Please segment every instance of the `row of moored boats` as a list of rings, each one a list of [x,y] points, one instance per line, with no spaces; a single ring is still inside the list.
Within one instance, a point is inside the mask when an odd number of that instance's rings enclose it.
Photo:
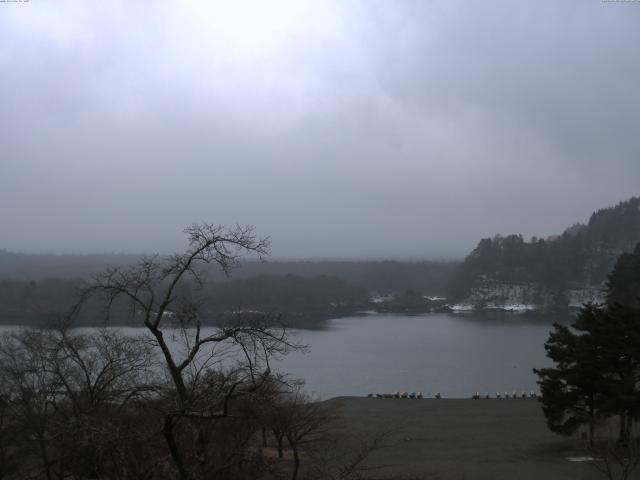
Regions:
[[[388,398],[417,399],[430,398],[438,399],[442,398],[442,394],[438,391],[431,397],[429,393],[425,395],[421,392],[408,392],[404,391],[402,392],[397,391],[393,393],[369,393],[367,398]],[[512,393],[506,392],[498,392],[493,396],[487,392],[483,394],[476,392],[470,397],[475,400],[482,399],[506,399],[513,398],[511,399],[523,398],[537,398],[537,394],[533,391],[528,392],[524,391],[513,391]]]

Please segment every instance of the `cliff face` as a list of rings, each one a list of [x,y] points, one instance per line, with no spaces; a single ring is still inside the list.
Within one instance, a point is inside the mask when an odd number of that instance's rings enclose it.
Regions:
[[[635,245],[640,242],[640,197],[634,197],[613,207],[600,210],[592,214],[587,224],[576,224],[566,229],[562,235],[541,239],[534,237],[526,242],[521,235],[498,236],[481,240],[456,271],[452,283],[451,296],[459,308],[497,308],[513,310],[553,307],[576,307],[586,302],[600,302],[604,300],[603,285],[617,258],[623,253],[633,251]]]
[[[586,303],[596,303],[600,304],[605,302],[606,298],[605,285],[601,285],[599,286],[591,286],[572,288],[567,289],[565,293],[565,298],[567,302],[567,306],[571,308],[579,308]]]
[[[453,311],[484,310],[525,311],[542,309],[563,308],[580,308],[585,302],[600,303],[605,301],[604,286],[575,286],[562,289],[556,289],[534,283],[518,282],[505,282],[485,281],[473,288],[469,296],[451,307]]]

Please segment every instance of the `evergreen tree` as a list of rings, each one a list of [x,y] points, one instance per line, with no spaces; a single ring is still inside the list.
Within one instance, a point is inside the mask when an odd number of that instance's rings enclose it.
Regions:
[[[604,381],[597,356],[593,354],[596,349],[593,340],[592,332],[604,321],[602,308],[590,304],[584,306],[571,329],[563,325],[554,324],[554,330],[545,344],[546,353],[556,364],[556,368],[533,369],[538,376],[544,413],[550,431],[563,435],[572,435],[581,425],[589,425],[590,442],[593,443],[595,424],[603,415],[604,396],[602,392]]]
[[[607,288],[608,289],[607,300],[608,305],[613,306],[617,304],[628,307],[640,308],[640,243],[637,244],[633,253],[623,253],[617,260],[611,273],[608,277]]]
[[[619,439],[624,444],[629,443],[633,422],[640,417],[640,309],[618,304],[604,308],[604,322],[593,336],[597,339],[596,352],[604,380],[601,388],[605,401],[602,409],[610,415],[617,415],[619,419]]]
[[[570,328],[556,324],[545,346],[548,356],[555,362],[555,367],[533,370],[539,377],[543,409],[549,428],[556,433],[567,435],[574,433],[580,425],[589,424],[592,443],[595,423],[599,418],[618,416],[620,423],[619,441],[625,445],[629,442],[633,424],[640,416],[640,245],[633,254],[624,254],[620,256],[609,279],[606,305],[585,305]]]

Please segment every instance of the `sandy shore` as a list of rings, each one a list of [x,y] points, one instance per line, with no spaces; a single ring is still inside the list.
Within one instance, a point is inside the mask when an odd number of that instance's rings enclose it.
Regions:
[[[604,478],[593,466],[583,462],[571,462],[567,458],[585,455],[576,439],[566,439],[553,434],[547,430],[539,402],[534,399],[473,400],[461,399],[422,400],[339,397],[326,402],[340,405],[340,427],[346,434],[365,435],[397,428],[391,447],[374,452],[369,463],[386,466],[379,472],[381,476],[390,474],[417,475],[426,479],[479,479],[586,480]]]

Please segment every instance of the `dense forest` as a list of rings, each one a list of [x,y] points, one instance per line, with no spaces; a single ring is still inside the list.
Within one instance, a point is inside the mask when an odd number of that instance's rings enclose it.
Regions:
[[[601,209],[592,214],[587,224],[576,224],[568,228],[560,235],[544,239],[534,237],[527,241],[520,235],[497,236],[480,240],[477,246],[457,269],[452,280],[451,296],[455,299],[465,298],[473,288],[484,282],[526,282],[558,290],[577,285],[589,286],[602,284],[606,279],[618,256],[624,252],[630,252],[640,240],[640,197],[634,197],[613,207]]]
[[[446,293],[457,262],[343,261],[276,261],[270,262],[246,261],[233,271],[233,275],[228,277],[213,268],[206,272],[211,281],[200,294],[203,299],[203,313],[208,323],[215,323],[234,312],[252,310],[280,314],[283,321],[294,327],[314,327],[324,319],[376,307],[387,309],[389,305],[371,305],[369,296],[375,292],[382,294],[408,292],[423,292],[430,295],[442,295]],[[0,323],[38,324],[65,316],[76,301],[79,289],[96,274],[108,268],[131,266],[139,259],[132,255],[29,255],[0,251]],[[86,325],[102,321],[104,315],[99,305],[86,306],[80,321]],[[130,312],[116,306],[111,313],[110,322],[123,324],[132,321]],[[428,311],[430,304],[419,295],[413,295],[409,308]],[[398,295],[403,310],[407,308],[404,295]]]
[[[203,321],[209,324],[217,324],[239,312],[257,311],[279,315],[281,320],[289,326],[300,327],[309,327],[328,317],[351,313],[367,307],[369,293],[363,288],[353,286],[341,279],[331,276],[319,276],[308,278],[292,275],[270,276],[264,275],[251,278],[212,282],[201,288],[193,284],[186,284],[181,288],[191,290],[180,294],[193,294],[201,298]],[[11,324],[41,324],[64,318],[77,301],[80,289],[85,285],[85,281],[78,279],[47,279],[39,281],[0,280],[0,323]],[[85,324],[100,323],[106,319],[103,307],[98,301],[85,305],[78,322]],[[121,324],[138,323],[129,310],[117,304],[111,310],[109,320],[110,324]]]

